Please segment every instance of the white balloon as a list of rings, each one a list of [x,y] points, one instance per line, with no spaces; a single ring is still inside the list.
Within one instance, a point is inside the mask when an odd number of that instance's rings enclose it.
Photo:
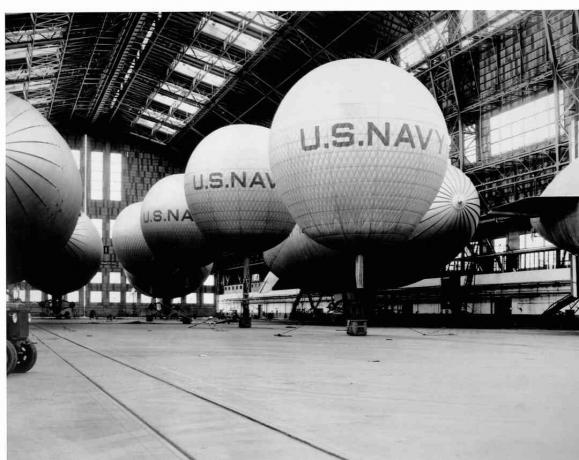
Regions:
[[[192,154],[187,165],[185,175],[185,192],[187,203],[195,221],[208,240],[216,246],[230,251],[246,253],[264,250],[278,243],[290,233],[294,223],[289,213],[275,191],[276,184],[270,170],[268,150],[269,142],[269,129],[260,126],[248,125],[230,125],[216,130],[201,141]]]
[[[449,138],[443,114],[429,91],[414,77],[400,68],[382,61],[367,59],[345,59],[322,65],[299,80],[283,99],[276,113],[271,127],[270,158],[272,171],[281,198],[297,223],[307,235],[320,243],[333,247],[347,247],[357,250],[371,250],[377,246],[389,246],[408,239],[431,204],[441,185],[447,164]]]

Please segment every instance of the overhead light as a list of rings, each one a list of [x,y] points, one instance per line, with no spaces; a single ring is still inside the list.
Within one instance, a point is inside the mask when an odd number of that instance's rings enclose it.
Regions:
[[[210,85],[215,87],[219,87],[223,85],[226,80],[225,78],[205,70],[180,61],[175,64],[174,71],[195,79],[198,79]]]

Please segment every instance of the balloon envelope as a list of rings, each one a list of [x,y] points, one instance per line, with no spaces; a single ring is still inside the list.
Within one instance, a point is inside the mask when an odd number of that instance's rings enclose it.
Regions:
[[[322,65],[299,80],[283,99],[272,122],[270,144],[270,163],[280,197],[297,223],[306,234],[318,242],[331,247],[373,251],[378,246],[389,246],[408,239],[438,192],[446,170],[449,138],[444,117],[434,98],[418,80],[400,68],[382,61],[367,59],[345,59]]]
[[[46,251],[37,255],[34,265],[28,269],[25,275],[28,282],[33,286],[49,294],[57,296],[79,289],[88,283],[100,267],[103,250],[102,239],[94,225],[87,215],[82,213],[78,219],[77,224],[72,235],[64,247]]]
[[[34,263],[35,254],[46,244],[56,247],[62,247],[69,239],[75,227],[81,209],[82,191],[80,175],[67,143],[51,124],[29,103],[7,92],[6,97],[6,222],[7,274],[8,282],[16,282],[23,275],[27,266]]]
[[[187,206],[185,195],[183,174],[175,174],[164,178],[155,183],[146,195],[141,208],[141,228],[148,247],[151,249],[156,260],[160,260],[169,265],[182,266],[200,266],[208,263],[211,259],[211,252],[203,234],[193,219],[192,215]]]
[[[283,240],[290,232],[295,223],[276,193],[276,184],[270,170],[268,150],[269,144],[269,129],[260,126],[248,125],[230,125],[216,130],[201,141],[192,154],[187,165],[185,175],[185,191],[187,203],[196,223],[210,242],[226,251],[249,253],[266,249]]]

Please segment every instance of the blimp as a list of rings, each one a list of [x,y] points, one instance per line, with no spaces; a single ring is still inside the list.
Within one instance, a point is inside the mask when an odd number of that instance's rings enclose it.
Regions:
[[[26,268],[36,264],[36,254],[48,247],[64,247],[74,231],[81,210],[82,192],[81,178],[67,143],[53,126],[29,103],[7,92],[6,97],[6,223],[7,283],[20,281],[23,277]]]
[[[526,216],[530,218],[533,228],[543,237],[558,247],[566,250],[575,255],[579,254],[579,161],[575,160],[557,174],[540,196],[525,198],[493,209],[493,214],[499,214],[507,216]]]
[[[460,252],[472,237],[478,225],[480,213],[480,203],[477,191],[469,178],[456,167],[448,165],[443,182],[430,207],[419,222],[408,241],[389,248],[383,248],[367,255],[365,261],[366,287],[374,289],[384,289],[402,286],[436,274],[440,269]],[[297,224],[289,237],[281,243],[263,253],[264,261],[268,267],[284,284],[310,291],[330,293],[343,292],[355,289],[354,253],[327,247],[309,237]],[[415,263],[418,259],[422,260],[420,264]],[[428,259],[422,256],[427,253]]]
[[[72,235],[64,246],[45,250],[37,255],[35,263],[27,268],[24,275],[27,282],[36,288],[58,299],[67,293],[77,290],[86,285],[99,269],[103,252],[102,240],[94,224],[85,213],[81,213]],[[53,308],[59,308],[60,302],[53,302]],[[54,314],[61,313],[55,309]]]
[[[579,160],[574,160],[557,174],[551,182],[539,196],[526,198],[497,207],[492,210],[492,214],[507,216],[523,216],[528,217],[534,230],[547,240],[556,246],[567,251],[572,254],[571,261],[572,294],[575,298],[579,297],[579,281],[578,258],[579,252]]]

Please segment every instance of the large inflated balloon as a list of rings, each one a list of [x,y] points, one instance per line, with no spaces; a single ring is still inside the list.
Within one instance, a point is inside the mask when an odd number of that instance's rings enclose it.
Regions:
[[[446,238],[459,239],[462,245],[466,244],[474,234],[479,222],[480,210],[480,203],[478,193],[470,179],[461,171],[449,164],[442,184],[432,204],[420,221],[411,236],[411,241],[429,241]]]
[[[365,261],[367,286],[375,288],[390,288],[410,283],[427,276],[435,276],[439,270],[462,250],[474,233],[478,224],[480,210],[478,194],[470,179],[458,169],[449,165],[442,184],[431,206],[416,227],[411,239],[391,247],[378,249],[367,255]],[[347,251],[331,249],[311,239],[296,225],[289,237],[263,254],[265,263],[276,276],[286,285],[317,291],[337,292],[355,287],[353,254]]]
[[[393,65],[372,59],[345,59],[322,65],[299,80],[283,99],[276,113],[271,128],[270,163],[280,196],[298,225],[315,241],[333,247],[348,247],[358,251],[372,251],[378,246],[390,246],[409,238],[420,220],[429,208],[442,182],[447,163],[449,138],[443,114],[431,94],[415,77]]]
[[[147,272],[153,270],[155,266],[154,256],[146,242],[141,227],[141,216],[142,202],[138,202],[130,205],[123,209],[117,216],[111,237],[115,253],[122,267],[131,273],[138,273]]]
[[[200,266],[209,262],[212,257],[207,243],[201,231],[193,219],[192,215],[187,206],[184,188],[184,174],[175,174],[164,178],[155,183],[144,198],[141,210],[141,226],[144,237],[155,258],[177,266]]]
[[[184,296],[197,290],[209,276],[212,270],[212,263],[205,266],[187,269],[186,271],[181,269],[174,270],[170,272],[166,271],[157,271],[154,273],[149,273],[133,274],[125,270],[126,275],[133,287],[143,294],[157,298],[172,298]]]
[[[263,127],[250,125],[231,125],[216,130],[201,141],[192,154],[187,164],[185,176],[185,192],[188,205],[195,221],[206,237],[217,246],[226,250],[245,253],[264,250],[278,243],[290,233],[294,222],[275,191],[276,183],[270,171],[268,150],[269,142],[269,130]]]
[[[25,274],[26,279],[32,286],[49,294],[58,296],[79,289],[88,283],[95,273],[99,270],[103,251],[102,239],[93,223],[86,214],[82,213],[78,220],[73,233],[64,247],[49,251],[38,253],[34,264],[28,268]]]
[[[8,282],[16,282],[23,274],[27,265],[33,264],[36,252],[46,244],[56,247],[65,245],[73,232],[81,208],[82,190],[80,175],[66,141],[62,137],[42,115],[29,103],[7,92],[6,97],[6,222],[7,274]]]
[[[579,160],[575,160],[558,174],[546,188],[540,197],[577,197],[578,199],[574,201],[567,200],[559,205],[554,205],[553,209],[542,213],[539,217],[531,219],[531,223],[538,233],[553,244],[574,254],[579,254]]]

